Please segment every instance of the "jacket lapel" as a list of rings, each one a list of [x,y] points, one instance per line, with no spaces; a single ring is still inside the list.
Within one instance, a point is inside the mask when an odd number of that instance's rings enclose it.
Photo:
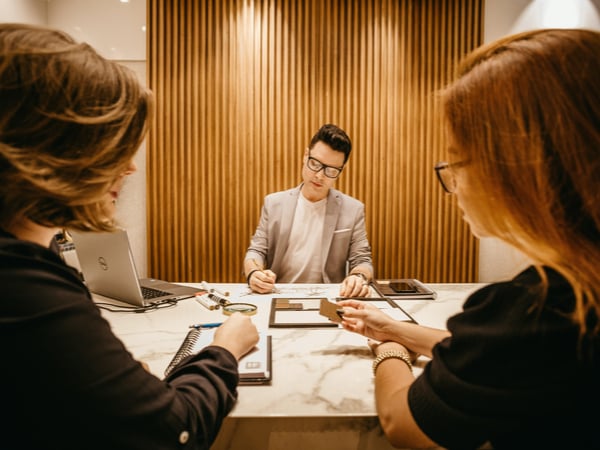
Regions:
[[[284,245],[277,245],[275,249],[275,253],[273,257],[273,264],[277,263],[278,264],[283,256],[286,252],[289,244],[289,237],[291,232],[292,224],[302,184],[294,189],[289,190],[289,197],[283,202],[281,216],[279,236],[277,240],[278,243],[284,243]]]
[[[322,268],[322,272],[325,273],[325,267],[328,257],[329,251],[340,212],[341,208],[341,199],[336,190],[330,188],[327,201],[326,213],[324,223],[321,254]]]

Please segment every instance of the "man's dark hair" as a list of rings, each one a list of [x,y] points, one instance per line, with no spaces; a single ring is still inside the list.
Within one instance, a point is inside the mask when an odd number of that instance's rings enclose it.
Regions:
[[[309,147],[311,150],[316,143],[320,141],[328,145],[334,150],[339,151],[344,153],[344,165],[347,161],[351,151],[351,141],[345,131],[333,124],[324,124],[312,138]]]

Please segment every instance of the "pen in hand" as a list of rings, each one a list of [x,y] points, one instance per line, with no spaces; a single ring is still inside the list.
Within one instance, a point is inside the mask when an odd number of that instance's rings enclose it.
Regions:
[[[265,270],[264,267],[257,262],[256,259],[251,259],[252,262],[255,268],[255,271],[259,271],[268,278],[260,280],[264,283],[269,283],[273,285],[273,286],[269,292],[279,293],[279,290],[275,286],[275,282],[276,278],[275,274],[269,270]],[[258,293],[267,293],[267,291],[259,290]]]
[[[262,271],[260,272],[264,271],[264,268],[260,265],[258,263],[256,260],[257,259],[253,259],[251,260],[257,270]]]

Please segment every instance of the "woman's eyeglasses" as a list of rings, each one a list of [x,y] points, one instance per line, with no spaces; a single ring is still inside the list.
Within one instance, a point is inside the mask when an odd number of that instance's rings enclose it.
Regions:
[[[339,176],[343,168],[344,167],[337,167],[331,166],[324,164],[317,159],[310,156],[309,154],[306,164],[308,168],[314,172],[318,172],[321,170],[323,170],[324,175],[329,178],[335,179]]]
[[[455,175],[453,168],[458,168],[463,166],[467,164],[467,161],[461,161],[456,163],[440,162],[436,163],[434,169],[436,173],[438,180],[445,192],[450,193],[454,193],[456,189],[457,185]]]

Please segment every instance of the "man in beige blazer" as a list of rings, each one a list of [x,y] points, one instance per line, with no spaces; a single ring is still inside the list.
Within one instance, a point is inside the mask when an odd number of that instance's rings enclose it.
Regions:
[[[275,281],[283,283],[341,283],[339,295],[347,297],[367,296],[369,291],[368,284],[373,277],[373,270],[371,250],[366,231],[364,207],[363,203],[334,189],[333,185],[341,173],[351,152],[351,141],[343,130],[333,124],[326,124],[317,131],[303,155],[302,184],[291,189],[270,194],[265,197],[259,222],[244,259],[244,273],[251,290],[261,293],[273,292]]]

